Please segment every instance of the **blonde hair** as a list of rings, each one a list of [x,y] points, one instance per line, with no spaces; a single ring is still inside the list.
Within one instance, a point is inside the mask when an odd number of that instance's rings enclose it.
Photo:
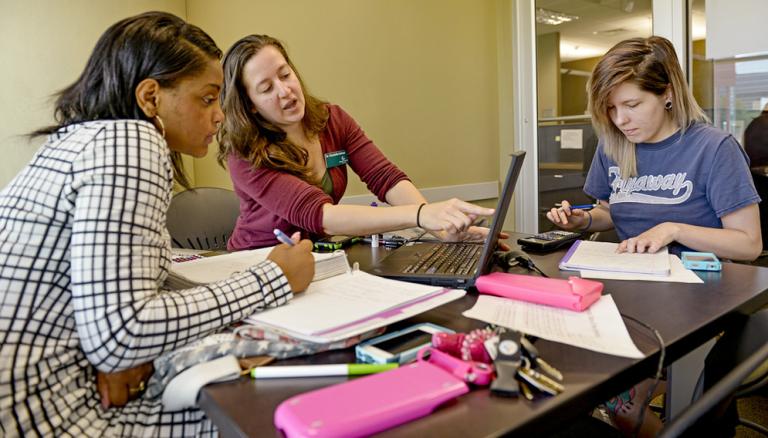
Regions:
[[[594,128],[603,141],[604,149],[607,156],[619,165],[622,178],[637,176],[635,143],[630,142],[612,121],[608,113],[609,95],[616,87],[629,80],[641,89],[659,96],[663,94],[670,88],[672,92],[672,107],[668,113],[681,129],[681,137],[689,125],[694,122],[708,122],[707,117],[697,103],[688,87],[673,46],[670,41],[663,37],[654,36],[647,38],[633,38],[618,43],[607,52],[594,68],[587,87],[589,95],[588,106]]]
[[[299,80],[305,100],[305,114],[302,120],[303,131],[309,136],[317,135],[325,129],[329,115],[327,103],[309,94],[299,73],[290,59],[284,46],[280,41],[267,35],[249,35],[237,41],[228,51],[223,60],[224,84],[221,94],[222,107],[226,117],[218,136],[220,146],[217,158],[220,165],[224,166],[224,162],[231,153],[250,162],[254,168],[267,168],[287,172],[315,185],[319,184],[308,165],[308,154],[305,149],[291,142],[283,130],[268,121],[260,115],[250,111],[251,103],[243,81],[243,69],[246,63],[261,50],[268,46],[275,47],[282,55]]]

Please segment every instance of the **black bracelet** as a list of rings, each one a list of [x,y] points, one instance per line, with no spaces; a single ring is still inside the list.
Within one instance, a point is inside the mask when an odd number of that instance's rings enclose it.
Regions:
[[[427,203],[423,203],[421,204],[420,204],[417,211],[416,222],[417,227],[421,228],[420,219],[420,213],[422,209],[426,204]]]

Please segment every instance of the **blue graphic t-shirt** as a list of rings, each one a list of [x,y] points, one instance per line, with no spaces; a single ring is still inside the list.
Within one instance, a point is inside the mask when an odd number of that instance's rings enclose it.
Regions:
[[[623,240],[637,235],[663,222],[674,222],[714,228],[722,228],[721,217],[754,203],[760,202],[748,166],[748,158],[739,144],[732,136],[703,123],[693,123],[681,137],[679,131],[670,137],[658,143],[641,143],[636,145],[638,177],[624,178],[620,173],[619,167],[604,154],[602,140],[598,146],[584,188],[585,193],[599,200],[607,200],[610,204],[610,213],[619,238]]]

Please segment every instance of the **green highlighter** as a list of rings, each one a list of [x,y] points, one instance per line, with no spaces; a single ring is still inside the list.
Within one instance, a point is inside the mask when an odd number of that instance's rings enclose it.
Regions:
[[[257,367],[251,370],[250,374],[252,378],[258,379],[269,378],[313,377],[336,376],[347,376],[364,375],[382,372],[397,368],[399,364],[395,363],[388,363],[384,364],[344,364],[310,365],[274,366]]]

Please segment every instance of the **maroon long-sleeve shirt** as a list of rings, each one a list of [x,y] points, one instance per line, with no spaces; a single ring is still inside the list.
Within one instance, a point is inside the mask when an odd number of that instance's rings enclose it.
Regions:
[[[323,235],[323,204],[328,203],[337,204],[345,192],[348,178],[346,165],[327,169],[334,185],[331,197],[320,188],[284,172],[263,168],[256,169],[246,160],[230,155],[227,160],[235,191],[240,199],[240,215],[228,244],[228,250],[238,250],[270,246],[278,243],[272,231],[277,228],[289,234],[299,230],[304,237]],[[353,119],[340,106],[328,105],[329,117],[325,130],[319,135],[323,154],[346,149],[351,168],[367,186],[370,191],[383,201],[387,192],[400,181],[408,179],[407,175],[387,159]]]

